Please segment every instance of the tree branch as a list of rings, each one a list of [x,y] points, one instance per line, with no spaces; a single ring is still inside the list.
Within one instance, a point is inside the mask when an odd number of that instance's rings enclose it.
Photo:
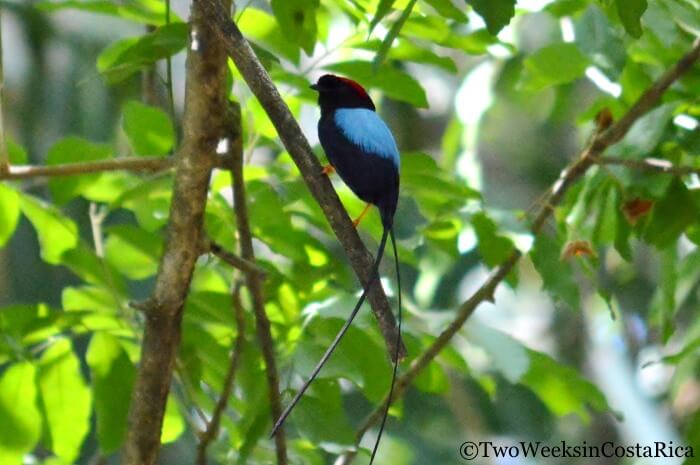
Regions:
[[[577,159],[564,169],[559,178],[547,192],[539,210],[531,224],[531,233],[535,235],[539,234],[544,224],[555,208],[562,200],[567,190],[593,166],[607,148],[622,139],[635,122],[657,104],[666,90],[700,58],[700,40],[694,42],[692,50],[678,61],[675,66],[661,76],[638,100],[619,121],[606,130],[597,132],[588,145],[579,155]],[[476,292],[457,309],[457,316],[426,350],[412,362],[408,370],[397,379],[392,402],[399,398],[420,373],[445,347],[482,302],[492,300],[496,289],[522,257],[522,253],[516,249],[503,263],[496,268]],[[362,437],[381,417],[389,400],[387,395],[384,399],[366,419],[356,434],[356,442],[358,445]],[[348,465],[353,459],[357,452],[349,452],[337,459],[334,465]]]
[[[257,265],[257,264],[227,251],[220,245],[214,242],[210,242],[208,245],[208,250],[218,258],[233,267],[245,273],[251,273],[259,275],[263,279],[266,275],[266,271]]]
[[[670,161],[663,159],[650,158],[640,159],[629,159],[614,157],[608,157],[605,156],[595,159],[595,163],[601,165],[611,165],[624,166],[631,169],[665,174],[669,174],[675,176],[683,176],[691,174],[696,174],[700,175],[700,168],[689,166],[679,166],[673,165]]]
[[[206,15],[213,25],[223,46],[236,65],[251,90],[260,102],[276,129],[282,142],[300,171],[305,182],[311,193],[320,206],[331,227],[345,251],[352,267],[364,286],[370,280],[373,258],[362,242],[349,217],[327,177],[323,175],[321,165],[313,153],[297,122],[249,44],[238,28],[215,0],[201,0],[203,9]],[[385,294],[381,286],[373,286],[367,296],[376,317],[390,355],[394,357],[397,338],[396,323]],[[400,357],[405,356],[405,348],[401,346]]]
[[[132,395],[127,436],[122,464],[127,465],[154,465],[158,455],[163,417],[180,340],[182,314],[194,267],[203,235],[202,229],[210,175],[216,160],[216,145],[225,128],[227,58],[208,21],[202,13],[199,0],[192,3],[190,27],[196,34],[196,47],[188,43],[186,74],[186,93],[183,125],[184,139],[176,159],[175,179],[165,246],[153,292],[145,306],[146,319],[138,374]]]
[[[79,175],[111,171],[137,171],[154,172],[164,170],[173,167],[175,162],[174,158],[130,157],[88,162],[69,163],[49,166],[19,165],[9,165],[5,171],[0,171],[0,180],[9,179],[22,179],[40,177],[53,177]]]
[[[227,127],[233,132],[230,139],[240,141],[236,144],[232,144],[226,162],[232,177],[233,200],[237,226],[241,257],[251,263],[255,263],[255,257],[250,227],[245,186],[245,181],[243,175],[243,153],[241,139],[242,130],[240,116],[240,108],[236,109]],[[273,422],[282,414],[282,406],[279,388],[279,377],[276,365],[274,343],[271,332],[271,325],[265,310],[265,302],[260,273],[247,273],[245,277],[247,287],[250,293],[256,321],[256,330],[264,360],[270,405],[270,412]],[[288,464],[285,433],[281,430],[275,437],[277,460],[278,465],[284,465]]]
[[[246,329],[244,312],[240,296],[240,283],[237,281],[233,288],[232,295],[232,305],[237,327],[237,333],[231,351],[231,355],[228,369],[225,378],[221,393],[206,429],[200,436],[200,441],[197,448],[197,465],[206,465],[206,451],[209,445],[218,435],[221,418],[228,404],[228,400],[232,393],[236,372],[240,362],[245,341],[245,335]]]

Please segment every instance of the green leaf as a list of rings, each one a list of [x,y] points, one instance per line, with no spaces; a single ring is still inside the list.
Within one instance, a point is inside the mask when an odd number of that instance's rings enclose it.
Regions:
[[[424,0],[442,16],[446,18],[455,20],[461,22],[467,22],[467,17],[464,12],[455,6],[451,0]]]
[[[104,332],[98,332],[93,335],[89,345],[86,357],[90,371],[93,388],[97,427],[97,439],[101,452],[106,455],[117,451],[121,446],[125,438],[127,425],[127,418],[131,393],[136,375],[136,371],[127,354],[117,339],[113,336]]]
[[[679,260],[675,244],[671,244],[666,250],[661,251],[658,275],[658,286],[652,298],[649,319],[652,325],[660,329],[663,342],[666,343],[674,331],[673,319],[677,307],[676,298],[676,289],[678,285],[679,273],[678,269],[679,265]]]
[[[22,146],[16,143],[11,139],[8,136],[6,140],[9,160],[11,164],[15,165],[20,164],[26,164],[28,160],[27,152]]]
[[[163,444],[176,441],[184,430],[184,419],[183,419],[176,401],[173,395],[169,395],[166,404],[166,410],[164,416],[160,439]]]
[[[419,205],[421,213],[431,218],[440,216],[463,206],[468,199],[480,199],[480,193],[466,186],[464,182],[451,177],[449,173],[439,168],[436,161],[428,154],[417,152],[402,153],[401,181],[403,194],[411,196]]]
[[[188,25],[184,23],[173,23],[158,28],[154,31],[142,36],[118,40],[104,49],[97,59],[97,68],[110,85],[121,82],[135,73],[159,60],[172,56],[184,48],[187,42]]]
[[[95,144],[79,137],[70,136],[55,143],[47,153],[47,165],[57,165],[67,163],[78,163],[95,161],[109,158],[112,151],[108,145],[100,144]],[[73,176],[49,178],[49,186],[53,199],[59,204],[65,204],[88,189],[100,178],[102,174],[81,174]]]
[[[457,70],[454,60],[447,56],[441,56],[429,49],[424,48],[404,39],[399,39],[389,51],[388,56],[392,59],[432,65],[454,74]],[[355,47],[368,50],[377,51],[381,45],[380,41],[374,40],[374,41],[358,43]]]
[[[120,305],[126,305],[119,302],[120,298],[126,301],[125,297],[121,296],[114,290],[96,286],[81,286],[79,287],[66,287],[62,293],[62,307],[68,313],[79,313],[82,327],[90,331],[120,330],[120,332],[128,334],[128,330],[124,330],[123,324],[119,319],[118,309]]]
[[[683,361],[689,356],[693,355],[697,355],[700,350],[700,337],[687,343],[683,348],[683,349],[671,355],[666,356],[661,359],[661,362],[674,365],[677,365]]]
[[[615,147],[616,154],[633,158],[639,158],[648,154],[654,150],[661,141],[667,129],[671,123],[671,120],[677,107],[677,103],[670,102],[652,110],[637,120],[624,137]]]
[[[19,202],[19,195],[15,190],[1,183],[0,184],[0,247],[1,249],[13,234],[18,222],[20,213]]]
[[[471,217],[471,223],[476,233],[478,241],[478,250],[484,261],[490,268],[498,265],[504,261],[513,251],[514,247],[511,240],[503,236],[499,235],[495,223],[483,213],[477,213]]]
[[[540,90],[549,86],[567,83],[582,77],[589,63],[588,59],[574,43],[555,43],[537,51],[525,59],[524,67],[527,72],[523,83],[526,90]]]
[[[68,463],[73,462],[79,455],[81,446],[90,428],[91,398],[91,392],[81,374],[79,361],[72,349],[69,339],[58,339],[43,354],[39,362],[38,381],[44,413],[46,418],[51,445],[53,452]]]
[[[562,301],[572,308],[577,310],[579,303],[579,290],[574,278],[573,271],[571,265],[566,261],[561,260],[560,255],[562,248],[561,243],[556,239],[544,233],[537,235],[533,248],[529,254],[535,267],[542,278],[543,282],[543,288],[557,301]]]
[[[79,1],[72,0],[68,1],[46,1],[38,2],[34,5],[37,9],[51,13],[57,11],[68,9],[74,9],[83,11],[119,17],[128,21],[138,22],[147,25],[161,25],[165,23],[165,6],[164,2],[153,0],[146,0],[119,2],[98,0],[86,0]],[[171,20],[175,18],[171,11]]]
[[[619,194],[617,189],[612,184],[602,189],[598,196],[598,208],[596,222],[594,228],[592,240],[597,245],[609,244],[614,243],[617,236],[619,214],[620,210]]]
[[[515,6],[516,0],[466,0],[467,3],[471,5],[475,12],[481,16],[485,22],[488,30],[491,34],[495,35],[510,22],[515,13]]]
[[[33,225],[36,231],[41,249],[41,256],[44,261],[51,264],[60,264],[62,254],[78,245],[78,233],[76,224],[70,219],[62,214],[57,208],[27,194],[20,194],[20,206],[23,213]]]
[[[252,41],[260,42],[276,53],[296,64],[299,62],[299,47],[282,33],[278,23],[273,16],[266,12],[253,7],[248,7],[242,12],[237,24],[245,37]],[[257,53],[261,49],[258,46]]]
[[[380,0],[376,10],[375,15],[372,20],[370,24],[369,31],[371,33],[379,22],[388,14],[394,4],[395,0]]]
[[[493,367],[499,371],[508,381],[514,384],[519,382],[523,375],[527,374],[530,363],[530,358],[527,349],[520,343],[508,335],[489,326],[480,323],[476,320],[471,320],[467,327],[467,333],[469,341],[481,347],[487,352],[490,357]]]
[[[0,423],[4,432],[11,432],[11,434],[0,434],[0,462],[4,465],[21,465],[23,461],[23,456],[31,451],[40,438],[42,422],[40,412],[36,404],[37,391],[36,386],[36,368],[29,362],[19,362],[9,366],[0,377]]]
[[[582,420],[586,421],[590,420],[589,407],[598,412],[610,411],[610,408],[604,395],[596,386],[581,376],[577,370],[561,364],[546,354],[528,349],[530,361],[530,368],[521,382],[534,391],[553,413],[559,416],[564,416],[572,413],[578,415]]]
[[[621,21],[627,33],[633,37],[638,38],[642,36],[641,18],[647,8],[647,0],[615,0],[617,11]]]
[[[124,107],[123,128],[129,140],[135,154],[143,156],[152,156],[167,155],[174,145],[175,139],[175,132],[170,118],[163,110],[134,101],[128,101]]]
[[[376,55],[373,61],[373,65],[376,70],[384,61],[394,41],[398,36],[403,26],[409,17],[414,6],[417,0],[409,0],[408,4],[404,9],[401,15],[394,23],[382,42]]]
[[[162,238],[158,235],[130,225],[121,225],[108,228],[108,235],[105,245],[105,259],[127,278],[138,280],[147,278],[156,274],[162,247]]]
[[[307,55],[311,56],[314,50],[316,43],[317,34],[316,11],[319,6],[319,0],[271,0],[271,4],[272,10],[283,34],[290,40],[295,41],[305,51]]]
[[[372,63],[363,61],[348,61],[325,66],[329,70],[351,77],[367,87],[375,87],[380,89],[388,96],[397,100],[405,101],[419,108],[428,108],[428,103],[426,94],[420,83],[407,73],[386,64],[379,67],[375,73]]]
[[[322,379],[317,379],[306,395],[297,406],[295,413],[294,420],[302,435],[314,443],[320,445],[330,452],[339,452],[340,447],[354,445],[354,433],[343,410],[339,385],[335,382]]]
[[[643,232],[643,239],[660,249],[666,248],[675,242],[688,226],[696,222],[700,212],[691,194],[682,181],[674,179],[671,183],[664,197],[655,204],[649,221]]]
[[[586,8],[589,4],[589,0],[558,0],[552,3],[551,3],[545,7],[545,11],[559,18],[568,16],[572,16],[576,13]]]

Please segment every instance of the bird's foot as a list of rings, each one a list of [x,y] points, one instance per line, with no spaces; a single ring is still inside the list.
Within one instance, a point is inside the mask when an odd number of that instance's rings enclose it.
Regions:
[[[336,170],[335,169],[331,164],[328,164],[323,167],[322,172],[323,175],[329,175],[335,173]]]

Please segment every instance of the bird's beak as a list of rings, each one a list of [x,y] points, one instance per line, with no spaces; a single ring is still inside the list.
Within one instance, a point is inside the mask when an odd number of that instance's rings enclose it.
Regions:
[[[315,91],[319,91],[319,88],[317,84],[313,84],[309,86],[311,87],[310,88]]]

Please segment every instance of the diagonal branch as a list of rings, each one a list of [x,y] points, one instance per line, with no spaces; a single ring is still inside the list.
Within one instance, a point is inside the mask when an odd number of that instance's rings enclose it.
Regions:
[[[265,110],[276,129],[282,142],[300,171],[307,186],[318,203],[349,258],[350,263],[363,285],[366,285],[370,278],[373,260],[371,255],[365,247],[327,177],[322,174],[322,169],[300,127],[247,41],[216,0],[201,0],[203,10],[216,31],[223,46],[241,73],[246,82]],[[397,339],[396,323],[385,294],[381,286],[373,286],[369,292],[368,297],[391,357],[396,353],[395,347]],[[405,347],[399,351],[402,358],[405,354]]]
[[[241,139],[242,131],[240,117],[240,109],[236,108],[235,112],[231,111],[228,127],[231,132],[231,139],[240,141],[236,144],[231,144],[226,164],[231,173],[232,180],[233,198],[241,257],[251,263],[255,263],[255,256],[249,219],[245,185],[243,174],[243,153]],[[259,340],[264,361],[270,406],[270,412],[273,422],[282,414],[282,406],[279,388],[279,377],[276,365],[274,343],[271,332],[271,325],[265,310],[265,301],[261,277],[259,273],[246,273],[245,280],[251,297],[256,323],[256,331]],[[277,460],[278,465],[284,465],[288,463],[284,430],[280,431],[275,437]]]
[[[691,51],[680,59],[675,66],[662,75],[637,101],[618,122],[606,130],[597,132],[575,161],[563,170],[559,178],[548,191],[530,227],[532,235],[539,234],[543,226],[570,187],[586,173],[600,158],[607,148],[622,139],[635,122],[657,104],[666,90],[700,58],[700,39],[693,43]],[[485,301],[491,301],[497,287],[514,267],[523,255],[517,248],[500,266],[496,268],[476,292],[458,308],[455,318],[426,350],[413,361],[407,371],[397,379],[395,389],[391,401],[393,402],[401,396],[420,373],[447,345],[479,305]],[[381,417],[388,401],[388,395],[368,417],[356,433],[356,442],[358,445],[362,437]],[[338,458],[334,465],[348,465],[357,453],[352,451]]]

